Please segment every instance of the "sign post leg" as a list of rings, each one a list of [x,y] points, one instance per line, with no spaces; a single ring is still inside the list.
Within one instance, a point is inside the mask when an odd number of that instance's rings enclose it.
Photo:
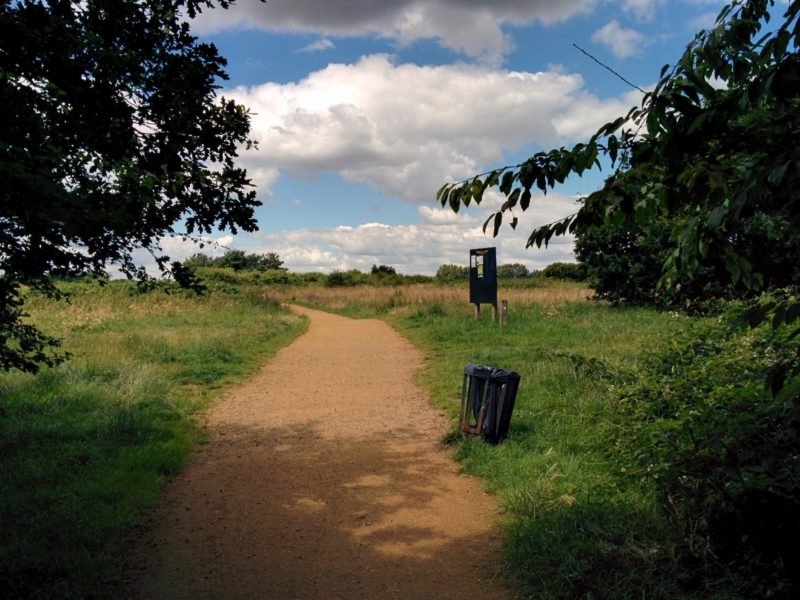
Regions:
[[[480,312],[481,312],[479,303],[476,303],[475,306],[475,316],[476,320],[479,320],[480,316]]]

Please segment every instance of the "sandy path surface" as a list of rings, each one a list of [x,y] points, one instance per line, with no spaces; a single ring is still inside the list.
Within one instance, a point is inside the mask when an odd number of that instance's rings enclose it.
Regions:
[[[493,578],[499,555],[499,539],[491,529],[497,513],[496,499],[482,492],[479,481],[462,475],[439,441],[447,429],[445,419],[427,404],[425,394],[412,380],[422,358],[410,344],[380,320],[354,320],[297,307],[311,320],[309,331],[277,355],[251,380],[230,390],[209,412],[210,441],[199,449],[182,475],[175,480],[135,555],[136,572],[131,574],[132,598],[407,599],[503,598],[508,592]]]

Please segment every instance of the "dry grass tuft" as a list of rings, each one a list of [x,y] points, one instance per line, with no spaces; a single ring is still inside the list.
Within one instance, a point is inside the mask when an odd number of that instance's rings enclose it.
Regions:
[[[368,306],[380,312],[392,312],[402,308],[417,308],[435,303],[440,303],[446,306],[463,306],[469,303],[469,290],[465,287],[444,286],[431,284],[413,284],[402,286],[362,286],[327,288],[322,287],[292,286],[274,290],[275,297],[283,302],[322,306],[334,309],[357,305]],[[516,305],[536,303],[554,306],[552,311],[557,311],[555,306],[570,302],[583,301],[591,295],[591,289],[577,285],[571,286],[498,289],[498,300],[508,300],[510,305]]]

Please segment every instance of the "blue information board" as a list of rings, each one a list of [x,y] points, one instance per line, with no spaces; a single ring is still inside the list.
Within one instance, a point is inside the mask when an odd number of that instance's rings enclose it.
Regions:
[[[470,249],[470,302],[474,304],[497,304],[496,250],[496,248],[492,247],[490,248]]]

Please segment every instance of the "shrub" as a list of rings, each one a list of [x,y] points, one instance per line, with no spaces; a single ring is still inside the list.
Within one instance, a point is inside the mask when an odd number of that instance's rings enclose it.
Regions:
[[[638,468],[637,475],[655,484],[664,508],[678,534],[677,555],[705,586],[730,578],[746,597],[798,597],[797,573],[800,568],[800,412],[799,396],[774,397],[764,384],[765,372],[781,373],[800,363],[798,339],[766,326],[744,333],[734,333],[726,322],[708,321],[648,358],[637,382],[620,393],[621,405],[628,416],[630,427],[623,431],[616,444]]]
[[[439,267],[435,277],[438,282],[447,282],[464,281],[469,279],[469,268],[465,266],[461,266],[453,264],[444,264]]]
[[[357,270],[343,271],[334,270],[328,275],[324,285],[327,287],[339,287],[354,286],[363,283],[363,274]]]
[[[587,271],[585,265],[578,263],[569,263],[557,262],[549,265],[542,270],[542,275],[548,278],[553,278],[576,281],[584,281],[587,277]]]
[[[498,266],[497,271],[497,278],[523,278],[528,277],[530,273],[527,267],[520,263],[509,263]]]

